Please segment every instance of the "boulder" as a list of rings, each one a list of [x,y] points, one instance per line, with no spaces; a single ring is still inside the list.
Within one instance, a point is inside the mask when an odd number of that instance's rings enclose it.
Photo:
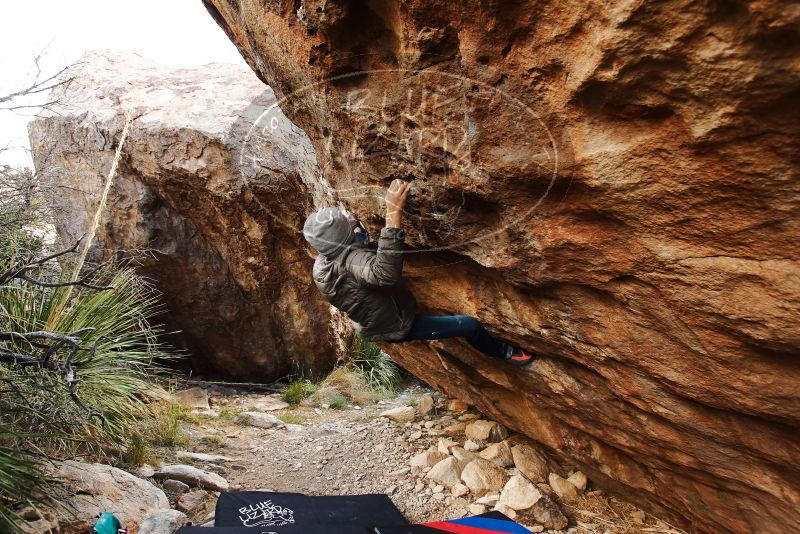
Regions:
[[[137,534],[175,534],[178,529],[186,525],[188,519],[186,515],[180,511],[176,510],[159,510],[149,515],[142,523],[139,527]]]
[[[549,463],[545,457],[532,447],[526,444],[520,444],[512,447],[511,451],[515,467],[530,480],[537,483],[546,481],[550,470]]]
[[[28,127],[37,175],[47,182],[52,195],[59,243],[72,244],[91,226],[128,110],[134,118],[119,167],[88,258],[97,261],[135,256],[138,271],[153,281],[167,310],[159,317],[175,346],[184,348],[196,373],[252,381],[271,381],[301,368],[313,373],[328,372],[337,360],[339,341],[330,306],[316,290],[310,277],[312,262],[299,229],[312,207],[326,195],[323,184],[315,182],[320,173],[309,138],[278,110],[274,93],[243,66],[216,64],[189,68],[163,67],[131,52],[105,51],[88,53],[68,72],[70,83],[59,86],[51,96],[60,104],[47,107]],[[254,123],[265,116],[271,127],[265,135]]]
[[[151,483],[115,467],[97,463],[91,464],[74,461],[67,461],[56,465],[52,474],[64,484],[67,491],[65,495],[60,501],[64,506],[67,513],[59,514],[61,528],[69,532],[90,532],[100,512],[112,510],[122,523],[135,530],[152,512],[169,509],[169,502],[163,491]]]
[[[521,475],[515,475],[510,478],[501,491],[498,505],[503,505],[517,511],[530,509],[542,497],[541,493],[531,482]]]
[[[562,502],[570,502],[576,500],[578,497],[578,490],[575,485],[574,485],[567,480],[555,473],[550,473],[548,480],[549,485],[558,496]]]
[[[498,492],[503,488],[509,478],[505,470],[494,463],[480,458],[477,458],[465,466],[461,474],[461,479],[474,495],[479,497],[491,492]]]
[[[266,429],[277,428],[285,428],[286,426],[281,420],[271,414],[260,412],[243,412],[238,414],[233,418],[233,422],[242,425]]]
[[[451,456],[435,464],[427,474],[426,477],[448,488],[453,488],[461,483],[461,474],[466,464],[463,462]]]
[[[514,465],[514,462],[510,445],[506,440],[501,442],[492,444],[479,453],[479,456],[484,459],[491,461],[502,467],[509,467]]]
[[[701,532],[781,534],[800,530],[800,476],[786,466],[799,465],[800,369],[796,362],[800,311],[800,227],[796,156],[800,151],[800,123],[797,119],[800,47],[795,44],[799,16],[782,2],[622,2],[465,2],[410,0],[403,3],[303,0],[295,10],[288,3],[203,0],[210,13],[260,77],[282,97],[281,107],[310,137],[327,182],[346,206],[376,231],[383,217],[382,191],[390,177],[413,175],[415,192],[406,222],[407,241],[416,253],[405,256],[404,274],[422,309],[476,315],[493,334],[541,355],[536,363],[523,369],[482,357],[461,340],[381,345],[401,366],[451,397],[465,398],[500,423],[570,458],[599,486],[608,487],[673,524]]]
[[[180,481],[192,487],[201,487],[209,490],[220,491],[228,491],[229,486],[228,482],[224,478],[217,474],[208,472],[189,465],[176,464],[172,465],[162,466],[155,472],[154,477],[162,479],[172,479]]]
[[[398,423],[412,422],[415,418],[415,408],[407,406],[402,406],[391,409],[385,411],[380,414],[381,417],[385,417]]]

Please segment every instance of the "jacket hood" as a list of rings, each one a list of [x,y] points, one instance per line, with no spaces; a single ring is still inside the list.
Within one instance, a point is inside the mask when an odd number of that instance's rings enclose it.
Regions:
[[[331,259],[339,255],[354,239],[353,227],[348,219],[340,209],[335,207],[321,209],[307,217],[303,230],[304,237],[311,246],[321,254]]]

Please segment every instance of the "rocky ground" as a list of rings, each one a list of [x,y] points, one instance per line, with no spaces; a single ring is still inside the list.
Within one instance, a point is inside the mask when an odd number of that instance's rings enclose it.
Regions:
[[[247,394],[224,388],[209,388],[207,395],[200,389],[177,395],[198,414],[181,423],[188,442],[184,450],[163,449],[164,463],[161,467],[140,466],[138,475],[152,479],[164,489],[172,507],[185,512],[194,524],[213,524],[214,489],[291,491],[312,494],[386,493],[411,522],[426,522],[475,514],[497,508],[536,532],[567,532],[574,534],[676,533],[680,531],[597,489],[583,475],[558,462],[519,435],[509,435],[506,430],[457,401],[450,401],[417,383],[396,396],[373,404],[341,410],[312,406],[289,407],[277,394]]]

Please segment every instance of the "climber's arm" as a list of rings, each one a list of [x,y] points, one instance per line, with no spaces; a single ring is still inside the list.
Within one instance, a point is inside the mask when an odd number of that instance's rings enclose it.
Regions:
[[[407,197],[412,185],[411,182],[399,179],[394,179],[388,189],[385,197],[386,205],[386,228],[400,228],[403,210],[406,203]]]
[[[386,205],[386,226],[381,230],[377,252],[370,250],[354,250],[346,257],[345,268],[352,273],[360,283],[375,286],[393,286],[401,281],[402,273],[403,255],[405,232],[401,227],[402,213],[412,183],[399,179],[395,179],[388,189],[385,197]]]

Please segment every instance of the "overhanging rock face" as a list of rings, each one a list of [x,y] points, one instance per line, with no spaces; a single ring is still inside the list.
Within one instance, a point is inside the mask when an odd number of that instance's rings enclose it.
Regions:
[[[488,2],[300,0],[296,1],[204,0],[209,10],[262,80],[274,88],[285,113],[310,136],[325,178],[340,200],[376,227],[382,223],[379,195],[391,178],[414,175],[418,190],[407,215],[413,252],[406,257],[407,274],[423,307],[431,312],[476,314],[496,333],[543,355],[540,363],[521,371],[480,357],[457,342],[387,346],[401,364],[435,386],[475,404],[504,423],[569,456],[596,479],[670,520],[700,532],[800,532],[800,283],[798,155],[800,151],[800,40],[797,11],[771,2]]]
[[[167,309],[162,318],[169,330],[181,330],[176,342],[190,352],[195,370],[246,381],[276,379],[297,371],[323,373],[331,368],[337,355],[330,308],[322,299],[307,274],[314,260],[306,253],[299,230],[305,213],[324,198],[313,151],[307,136],[276,109],[269,115],[274,126],[270,139],[251,140],[254,122],[275,102],[274,94],[245,67],[218,64],[188,69],[161,68],[132,53],[102,52],[87,54],[71,72],[72,81],[53,96],[60,104],[31,123],[29,130],[38,174],[52,185],[60,239],[71,243],[90,228],[128,111],[134,119],[95,243],[94,257],[137,256],[141,272],[150,277],[163,295]],[[261,165],[241,172],[244,146],[258,154]]]

